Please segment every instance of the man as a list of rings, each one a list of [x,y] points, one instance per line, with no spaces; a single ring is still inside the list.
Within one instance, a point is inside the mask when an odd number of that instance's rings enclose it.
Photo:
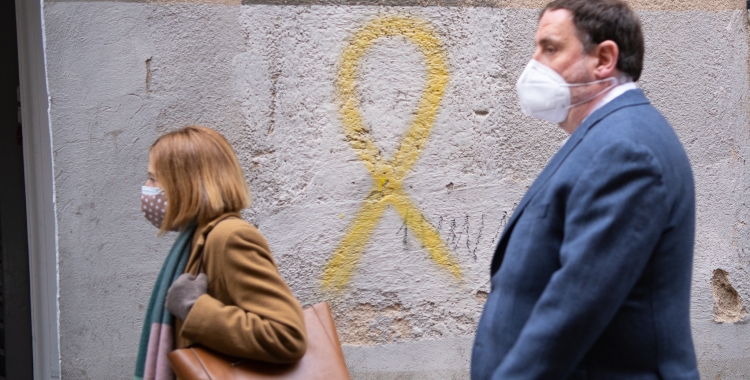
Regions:
[[[571,136],[531,186],[514,213],[497,246],[491,267],[491,290],[479,324],[472,357],[472,379],[699,379],[689,320],[689,308],[695,217],[694,185],[688,158],[669,124],[634,84],[641,75],[644,47],[640,23],[627,4],[619,0],[555,0],[542,11],[535,39],[536,52],[516,85],[524,113],[557,123]]]

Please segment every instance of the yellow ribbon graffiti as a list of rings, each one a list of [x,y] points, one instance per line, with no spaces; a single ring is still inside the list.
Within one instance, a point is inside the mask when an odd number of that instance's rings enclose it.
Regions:
[[[323,286],[340,290],[346,286],[367,243],[376,225],[389,205],[394,208],[431,256],[433,260],[459,278],[462,272],[434,227],[428,223],[402,187],[402,181],[418,159],[428,138],[448,81],[448,71],[447,62],[442,44],[426,22],[402,17],[385,17],[373,21],[355,34],[343,54],[337,80],[340,106],[340,116],[343,121],[346,137],[372,176],[374,183],[371,193],[365,200],[342,241],[334,252],[323,273]],[[358,108],[356,81],[360,59],[378,38],[403,36],[416,45],[426,59],[427,83],[413,120],[392,159],[384,160],[373,140]]]

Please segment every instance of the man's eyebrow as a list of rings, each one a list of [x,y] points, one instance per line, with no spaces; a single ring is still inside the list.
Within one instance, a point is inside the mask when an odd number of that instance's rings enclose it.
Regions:
[[[547,36],[546,36],[542,38],[536,43],[539,45],[543,45],[553,43],[558,43],[561,41],[560,40],[553,37]]]

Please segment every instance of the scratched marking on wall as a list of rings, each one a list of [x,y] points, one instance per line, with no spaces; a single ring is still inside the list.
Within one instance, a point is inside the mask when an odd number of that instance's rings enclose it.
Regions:
[[[476,262],[478,258],[477,254],[480,247],[489,240],[492,244],[497,243],[501,234],[504,230],[515,208],[515,206],[509,210],[500,211],[500,217],[499,224],[495,224],[486,220],[486,215],[483,213],[472,215],[465,213],[457,215],[453,214],[441,214],[433,218],[438,220],[436,228],[442,237],[443,236],[446,244],[454,254],[459,256],[468,255],[467,258]],[[397,238],[402,241],[403,245],[408,245],[408,238],[412,233],[405,221],[396,233]],[[488,252],[479,252],[485,254]]]
[[[429,137],[449,76],[444,48],[428,23],[416,19],[400,17],[384,17],[373,21],[354,35],[342,56],[337,82],[341,118],[346,136],[355,151],[372,176],[374,183],[370,195],[366,198],[341,242],[334,252],[325,269],[322,277],[324,288],[342,290],[348,283],[367,244],[372,233],[388,206],[392,206],[403,220],[405,224],[428,252],[435,263],[460,279],[461,270],[437,231],[425,218],[403,189],[402,182],[409,171],[417,161]],[[379,38],[402,36],[416,45],[426,60],[427,82],[413,119],[392,158],[388,159],[382,157],[361,114],[356,89],[358,67],[365,53]]]

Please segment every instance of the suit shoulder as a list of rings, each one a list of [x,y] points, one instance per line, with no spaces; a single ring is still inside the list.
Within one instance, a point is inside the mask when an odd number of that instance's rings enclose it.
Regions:
[[[606,134],[619,133],[632,129],[642,130],[644,128],[650,128],[654,126],[669,126],[669,124],[660,112],[650,103],[629,106],[618,109],[608,114],[599,121],[600,126],[608,126],[604,128],[595,127],[594,129]]]
[[[618,141],[630,141],[636,144],[647,146],[655,152],[675,149],[682,150],[681,144],[672,127],[663,115],[651,104],[647,103],[622,108],[613,112],[602,119],[588,132],[589,137],[596,146]]]
[[[597,146],[597,150],[594,156],[594,161],[608,161],[613,160],[640,161],[640,160],[653,162],[658,164],[659,160],[658,156],[649,145],[637,140],[625,137],[613,139]]]

